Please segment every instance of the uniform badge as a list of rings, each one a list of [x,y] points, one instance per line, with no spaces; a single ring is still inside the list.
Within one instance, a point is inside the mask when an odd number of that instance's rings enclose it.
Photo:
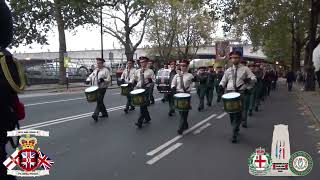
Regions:
[[[299,151],[292,154],[290,159],[289,164],[290,169],[292,172],[293,173],[298,176],[304,176],[310,173],[312,169],[313,165],[313,161],[310,155],[307,153],[303,151]]]
[[[35,149],[38,143],[37,139],[32,136],[49,136],[49,132],[45,131],[37,130],[18,130],[16,131],[11,131],[7,132],[7,137],[22,136],[19,140],[20,148],[17,148],[14,153],[11,154],[3,163],[7,168],[7,174],[10,175],[24,177],[31,177],[49,175],[49,170],[54,163],[47,155],[40,151],[40,148]]]
[[[255,176],[263,176],[270,172],[269,171],[271,167],[271,158],[270,154],[266,153],[264,149],[260,147],[258,148],[257,148],[255,152],[251,154],[251,155],[248,159],[249,173]]]

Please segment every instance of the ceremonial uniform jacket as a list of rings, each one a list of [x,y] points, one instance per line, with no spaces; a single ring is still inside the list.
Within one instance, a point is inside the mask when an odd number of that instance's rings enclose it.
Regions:
[[[244,66],[240,64],[237,67],[233,65],[233,66],[227,69],[220,83],[221,86],[226,87],[226,90],[229,91],[234,91],[239,90],[241,91],[247,89],[249,84],[247,84],[243,81],[248,78],[252,81],[249,82],[253,84],[256,82],[256,78],[255,76],[247,66]],[[235,88],[236,86],[236,90]]]
[[[92,85],[98,86],[100,88],[107,88],[109,84],[111,81],[110,71],[105,67],[104,67],[101,69],[96,68],[89,76],[87,79],[87,81],[90,81]],[[103,80],[104,78],[104,82],[100,82],[101,77]]]
[[[125,83],[131,83],[132,81],[133,79],[134,81],[135,76],[134,78],[136,70],[135,68],[131,68],[131,69],[126,68],[123,72],[121,76],[121,79],[125,81]]]
[[[175,87],[177,92],[185,92],[190,93],[192,86],[192,81],[194,77],[191,73],[185,72],[187,73],[182,73],[181,71],[181,74],[176,74],[173,78],[171,85],[172,89],[173,88]],[[181,75],[183,80],[185,91],[184,90],[182,85],[181,77]]]
[[[139,88],[147,87],[148,89],[155,81],[155,75],[153,70],[146,68],[144,71],[143,76],[144,74],[144,82],[142,82],[142,72],[141,74],[142,69],[140,69],[136,70],[134,78],[134,80],[132,80],[132,84],[135,80],[137,83],[136,87],[137,86]],[[150,81],[149,79],[151,79],[151,83]]]

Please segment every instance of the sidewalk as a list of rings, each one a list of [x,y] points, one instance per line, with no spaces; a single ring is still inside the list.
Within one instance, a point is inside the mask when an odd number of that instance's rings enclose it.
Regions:
[[[320,124],[320,90],[317,86],[316,89],[316,91],[302,91],[296,84],[294,87],[294,90],[297,96],[303,101],[304,105],[308,107],[308,108],[316,119]]]
[[[69,91],[67,92],[79,91],[83,90],[88,87],[90,86],[83,83],[84,82],[80,82],[78,83],[69,83],[68,88],[67,90],[67,85],[51,84],[43,84],[27,86],[26,87],[24,91],[27,93],[35,92],[38,91],[55,92],[62,92]],[[119,88],[119,87],[115,81],[114,81],[112,86],[109,87],[109,89],[112,89]]]

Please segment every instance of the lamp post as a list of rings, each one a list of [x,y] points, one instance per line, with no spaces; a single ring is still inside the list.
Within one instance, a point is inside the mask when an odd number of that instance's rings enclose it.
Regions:
[[[100,28],[101,42],[101,58],[104,58],[103,53],[103,22],[102,19],[103,21],[102,16],[102,11],[103,7],[101,1],[102,0],[99,0],[100,6]]]

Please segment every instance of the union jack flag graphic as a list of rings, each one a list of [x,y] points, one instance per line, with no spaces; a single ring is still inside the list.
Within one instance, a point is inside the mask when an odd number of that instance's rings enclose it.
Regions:
[[[43,169],[48,170],[53,166],[51,165],[55,163],[47,156],[40,151],[39,150],[38,165],[39,167],[40,165]]]

